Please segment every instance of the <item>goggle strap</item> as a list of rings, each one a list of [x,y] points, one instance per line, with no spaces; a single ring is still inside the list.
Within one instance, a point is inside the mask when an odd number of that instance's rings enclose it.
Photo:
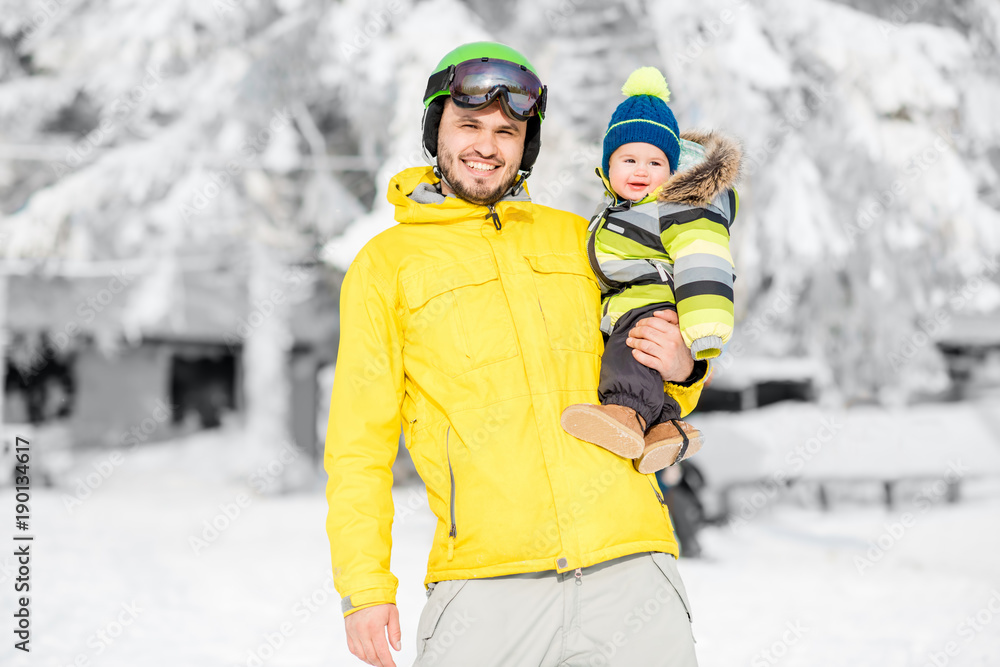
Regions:
[[[455,70],[455,66],[450,66],[446,69],[435,73],[430,76],[428,80],[428,84],[424,96],[424,100],[427,100],[434,95],[443,92],[448,91]]]

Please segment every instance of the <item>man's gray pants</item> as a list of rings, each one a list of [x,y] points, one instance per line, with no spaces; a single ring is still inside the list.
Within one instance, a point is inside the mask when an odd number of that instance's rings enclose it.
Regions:
[[[573,572],[559,573],[551,571],[469,580],[449,580],[432,584],[417,629],[417,659],[413,667],[568,667],[634,666],[697,667],[687,597],[672,554],[646,553],[619,558]]]

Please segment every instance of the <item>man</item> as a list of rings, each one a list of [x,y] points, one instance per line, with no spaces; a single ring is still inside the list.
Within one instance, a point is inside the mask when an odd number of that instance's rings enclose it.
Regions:
[[[335,582],[342,596],[349,650],[370,665],[394,666],[385,636],[398,652],[401,631],[395,602],[396,579],[389,571],[393,509],[390,487],[400,421],[417,471],[426,484],[429,504],[438,520],[425,581],[429,597],[418,626],[418,665],[695,665],[689,613],[675,561],[678,551],[668,513],[653,477],[637,473],[630,461],[564,433],[558,417],[567,405],[596,400],[602,342],[599,326],[600,292],[585,255],[586,219],[531,203],[523,183],[537,155],[546,91],[522,54],[497,43],[473,43],[448,53],[431,76],[425,97],[424,144],[438,166],[404,170],[391,181],[388,196],[399,224],[376,237],[357,255],[344,281],[341,300],[341,337],[327,438],[328,522]],[[639,321],[630,341],[637,359],[660,372],[669,391],[688,412],[698,400],[707,365],[692,362],[671,314]]]

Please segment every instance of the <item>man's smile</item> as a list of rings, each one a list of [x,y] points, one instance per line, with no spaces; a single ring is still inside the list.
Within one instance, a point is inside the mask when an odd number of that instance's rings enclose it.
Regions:
[[[460,159],[467,168],[476,173],[477,176],[482,175],[486,175],[498,169],[500,165],[492,164],[481,161],[469,159]]]

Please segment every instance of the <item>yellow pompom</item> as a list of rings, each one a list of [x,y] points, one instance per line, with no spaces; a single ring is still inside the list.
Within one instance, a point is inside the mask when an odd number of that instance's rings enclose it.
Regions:
[[[661,98],[665,103],[670,101],[670,92],[666,82],[661,72],[656,67],[643,67],[634,71],[628,78],[622,88],[622,92],[625,96],[648,95]]]

